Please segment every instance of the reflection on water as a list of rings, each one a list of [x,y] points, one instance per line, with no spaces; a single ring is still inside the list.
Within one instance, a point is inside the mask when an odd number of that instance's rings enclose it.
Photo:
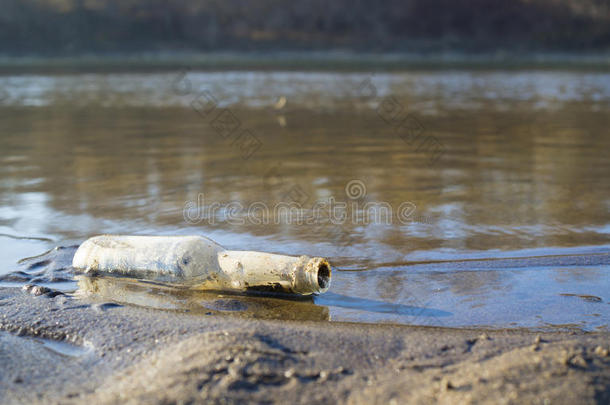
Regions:
[[[610,280],[608,260],[588,259],[608,253],[610,244],[610,134],[610,74],[567,72],[452,72],[379,74],[291,73],[190,73],[184,78],[177,72],[167,74],[28,76],[0,77],[5,96],[0,103],[0,235],[46,237],[55,242],[1,236],[0,274],[18,270],[31,274],[13,263],[59,244],[66,246],[98,233],[169,234],[203,234],[230,248],[328,256],[336,267],[331,294],[315,298],[315,306],[327,306],[333,320],[461,325],[526,326],[577,324],[589,330],[609,323]],[[297,198],[306,208],[331,197],[340,202],[385,202],[395,207],[408,200],[418,207],[407,223],[346,223],[331,229],[323,224],[260,224],[228,220],[222,212],[211,221],[189,224],[183,218],[184,203],[196,201],[202,192],[206,204],[237,202],[245,206],[261,201],[269,206]],[[391,96],[420,124],[423,132],[441,143],[445,154],[435,163],[379,116],[377,108]],[[218,112],[227,107],[234,118],[260,141],[260,147],[246,160],[234,137],[225,136],[199,103],[195,112],[190,105],[204,90],[216,100]],[[365,184],[365,194],[357,201],[346,196],[345,185],[356,179]],[[467,261],[463,260],[529,257],[521,262]],[[560,294],[600,296],[598,303]],[[549,255],[559,258],[551,263],[534,258]],[[372,85],[363,93],[361,83],[369,78]],[[417,314],[408,308],[425,308]]]
[[[326,321],[330,320],[328,307],[314,305],[312,298],[292,299],[279,297],[249,296],[234,294],[225,294],[169,287],[157,284],[120,278],[106,278],[82,276],[78,276],[78,286],[77,295],[91,296],[96,299],[106,299],[118,302],[167,310],[179,310],[202,315],[208,315],[226,313],[247,317],[307,321]]]

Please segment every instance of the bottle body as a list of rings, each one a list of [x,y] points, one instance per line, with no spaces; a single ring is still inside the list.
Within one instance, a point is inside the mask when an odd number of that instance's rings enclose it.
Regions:
[[[298,257],[248,251],[235,251],[227,250],[212,240],[199,236],[143,236],[101,235],[89,239],[80,246],[73,259],[73,267],[89,273],[97,273],[115,275],[187,285],[197,288],[213,290],[230,290],[245,291],[254,290],[288,292],[304,295],[325,292],[330,286],[331,268],[327,261],[321,258]]]

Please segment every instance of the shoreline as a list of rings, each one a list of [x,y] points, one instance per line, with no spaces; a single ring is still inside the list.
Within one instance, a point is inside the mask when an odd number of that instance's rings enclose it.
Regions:
[[[247,319],[344,322],[373,325],[423,325],[465,330],[491,331],[518,330],[525,332],[608,332],[607,316],[602,314],[606,304],[602,290],[587,289],[588,295],[582,291],[549,286],[546,293],[530,291],[531,297],[498,297],[504,308],[510,308],[514,316],[505,317],[496,307],[492,316],[467,306],[453,307],[441,304],[456,299],[451,295],[442,297],[436,305],[425,304],[419,299],[394,302],[369,298],[354,298],[341,289],[318,296],[315,300],[311,297],[276,296],[230,292],[196,290],[124,277],[91,277],[74,274],[70,268],[76,245],[49,250],[44,254],[21,260],[20,269],[0,276],[0,287],[50,290],[77,297],[94,295],[99,300],[106,300],[125,305],[143,306],[150,309],[169,310],[201,315],[227,315]],[[410,263],[409,270],[410,275],[451,272],[455,286],[467,280],[462,277],[473,272],[513,269],[524,281],[533,276],[532,269],[538,274],[560,268],[569,271],[584,266],[594,271],[609,263],[608,253],[591,251],[587,254],[521,258],[515,257],[447,262],[445,269],[435,269],[436,263]],[[575,311],[558,318],[542,314],[551,303],[544,305],[537,301],[538,293],[562,305],[571,305]],[[39,269],[41,265],[46,268],[42,274]],[[589,313],[597,313],[594,319]],[[411,280],[417,282],[417,277]]]
[[[502,52],[473,54],[453,52],[449,53],[378,53],[326,52],[269,52],[265,53],[225,52],[195,53],[142,52],[126,54],[85,54],[69,56],[0,56],[0,74],[69,73],[164,71],[186,69],[191,70],[214,71],[218,70],[239,71],[247,70],[326,71],[361,72],[366,71],[468,70],[551,70],[610,71],[610,52],[589,53],[583,54],[559,52],[516,53]]]
[[[492,402],[500,395],[516,403],[549,400],[554,403],[602,403],[610,398],[610,361],[607,332],[581,333],[552,332],[538,333],[520,330],[487,331],[419,326],[384,325],[244,319],[219,315],[203,315],[122,305],[98,299],[93,295],[76,298],[61,294],[34,295],[16,288],[0,288],[0,356],[15,366],[0,372],[0,392],[7,403],[29,402],[34,403],[117,403],[208,401],[214,403],[237,403],[246,399],[254,403],[387,403],[393,401],[415,403],[434,401],[469,402]],[[55,350],[39,343],[41,339],[65,345],[65,349]]]

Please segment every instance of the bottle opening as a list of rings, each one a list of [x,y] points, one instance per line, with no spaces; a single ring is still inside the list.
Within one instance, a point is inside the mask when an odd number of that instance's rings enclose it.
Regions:
[[[330,282],[331,271],[329,265],[325,262],[320,263],[320,264],[318,268],[317,277],[318,284],[320,288],[320,289],[324,290],[325,289],[329,286]]]

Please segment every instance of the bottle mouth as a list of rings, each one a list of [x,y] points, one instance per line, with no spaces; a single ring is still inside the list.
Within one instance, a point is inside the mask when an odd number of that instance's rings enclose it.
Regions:
[[[321,292],[325,292],[330,287],[331,275],[331,270],[330,266],[326,260],[322,260],[318,266],[317,275],[317,279],[318,285],[321,291]]]
[[[308,260],[304,267],[304,278],[303,283],[297,283],[297,291],[303,294],[317,294],[326,292],[329,288],[331,283],[331,275],[332,271],[329,263],[325,258],[316,257]]]

